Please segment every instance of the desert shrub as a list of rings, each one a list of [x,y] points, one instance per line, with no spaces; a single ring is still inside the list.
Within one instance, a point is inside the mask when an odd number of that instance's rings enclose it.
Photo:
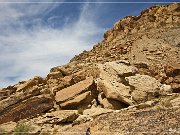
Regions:
[[[28,123],[27,123],[23,120],[24,121],[19,121],[14,129],[13,135],[28,135],[31,129],[31,125]]]

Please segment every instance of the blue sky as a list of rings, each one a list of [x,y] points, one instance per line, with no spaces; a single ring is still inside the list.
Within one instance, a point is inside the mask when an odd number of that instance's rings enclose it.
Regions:
[[[28,79],[36,75],[45,77],[52,67],[65,64],[75,55],[85,50],[89,50],[97,43],[103,39],[103,33],[110,28],[112,28],[114,23],[125,16],[134,15],[138,15],[142,10],[154,5],[155,0],[147,1],[144,2],[153,2],[151,3],[101,3],[103,0],[89,0],[89,2],[99,2],[97,3],[88,3],[88,0],[69,0],[59,1],[60,2],[82,2],[80,3],[52,3],[54,2],[59,2],[54,0],[1,0],[0,3],[0,87],[4,87],[15,84],[19,81]],[[162,2],[174,2],[170,0],[161,0],[159,4],[166,4]],[[112,2],[111,0],[104,0],[104,2]],[[113,2],[121,2],[123,1],[114,0]],[[131,2],[135,0],[126,1],[124,2]],[[142,0],[136,1],[137,2],[143,2]],[[50,2],[48,3],[40,3],[42,2]]]

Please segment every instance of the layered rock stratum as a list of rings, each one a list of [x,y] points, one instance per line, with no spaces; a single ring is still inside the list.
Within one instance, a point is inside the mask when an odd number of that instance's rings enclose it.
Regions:
[[[180,40],[180,2],[167,5],[159,6],[154,6],[141,12],[140,16],[128,16],[117,22],[112,29],[108,30],[104,35],[104,40],[95,45],[91,51],[86,51],[76,56],[67,64],[62,66],[58,66],[51,69],[49,74],[44,78],[37,76],[29,80],[20,82],[14,85],[0,90],[0,129],[4,132],[11,133],[15,132],[18,126],[22,121],[27,124],[29,128],[28,132],[39,134],[86,134],[91,133],[92,135],[127,134],[180,134]]]

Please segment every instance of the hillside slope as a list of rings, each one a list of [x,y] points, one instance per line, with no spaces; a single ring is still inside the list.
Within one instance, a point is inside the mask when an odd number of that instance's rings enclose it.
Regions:
[[[180,36],[180,2],[163,6],[154,6],[141,12],[140,16],[129,16],[117,22],[112,29],[108,30],[104,35],[104,40],[95,45],[92,50],[84,52],[76,56],[67,64],[62,66],[58,66],[51,69],[49,74],[44,78],[37,76],[29,80],[20,82],[14,85],[0,90],[0,132],[4,131],[10,133],[17,130],[16,124],[21,125],[28,125],[28,132],[39,134],[45,132],[57,134],[83,134],[90,131],[91,133],[96,135],[101,134],[105,135],[112,134],[144,134],[142,133],[165,134],[172,133],[176,134],[180,133],[180,129],[179,125],[180,119]],[[28,123],[33,127],[31,129]],[[24,118],[26,120],[21,122]]]

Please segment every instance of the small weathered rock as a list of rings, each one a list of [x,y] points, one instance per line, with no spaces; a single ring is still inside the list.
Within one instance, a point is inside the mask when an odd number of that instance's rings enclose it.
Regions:
[[[34,77],[34,78],[27,81],[19,86],[18,85],[17,91],[26,91],[30,88],[32,88],[32,87],[40,84],[45,82],[45,80],[41,77],[38,76]]]
[[[69,76],[71,73],[72,72],[68,70],[70,69],[68,69],[64,66],[59,66],[55,67],[50,70],[50,74],[54,72],[57,72],[55,73],[59,72],[64,76]]]
[[[173,108],[174,107],[180,107],[180,96],[178,96],[176,97],[170,101],[170,102]]]
[[[157,102],[155,101],[146,101],[145,103],[141,103],[135,106],[137,109],[142,109],[154,106]]]
[[[114,111],[110,109],[98,108],[90,108],[92,109],[87,109],[83,111],[83,115],[87,115],[94,118],[95,117],[100,115],[110,113],[108,112],[112,112]]]
[[[165,71],[166,75],[172,77],[179,75],[180,75],[180,64],[168,64],[167,66],[166,64]]]
[[[148,95],[147,92],[144,91],[134,90],[131,94],[134,100],[139,103],[143,102],[148,99]]]
[[[8,97],[16,91],[16,88],[12,86],[9,86],[9,87],[1,89],[0,90],[0,100],[2,100]]]
[[[0,125],[0,129],[0,134],[2,134],[4,133],[1,133],[2,131],[6,132],[4,134],[9,133],[12,133],[17,124],[18,123],[14,122],[10,121],[11,122],[4,123]]]
[[[92,121],[93,119],[91,116],[87,115],[80,115],[73,123],[72,125],[78,125],[84,123],[88,121]]]
[[[34,134],[39,134],[41,130],[41,127],[37,125],[33,124],[32,123],[30,131],[29,132],[29,133]]]
[[[56,79],[64,77],[61,72],[51,72],[47,75],[47,79]]]
[[[160,95],[164,95],[171,94],[172,93],[172,89],[170,85],[163,84],[160,88]]]

